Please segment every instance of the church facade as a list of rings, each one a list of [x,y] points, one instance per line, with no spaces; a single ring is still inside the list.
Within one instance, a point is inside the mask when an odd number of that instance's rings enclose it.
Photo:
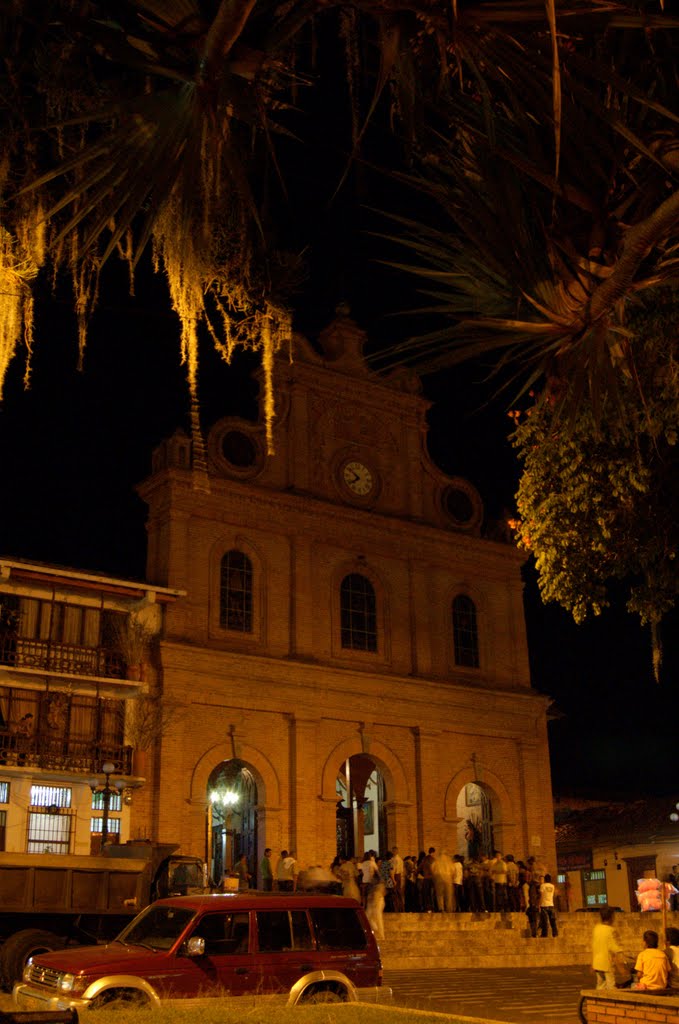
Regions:
[[[348,316],[339,315],[313,346],[300,335],[293,338],[293,358],[275,359],[275,454],[267,454],[264,424],[229,416],[212,426],[201,470],[186,436],[179,431],[155,450],[151,475],[138,489],[148,506],[148,579],[185,596],[167,606],[158,659],[159,680],[169,713],[163,734],[146,767],[150,801],[135,831],[180,844],[184,852],[205,855],[216,881],[245,852],[253,873],[265,848],[292,851],[300,865],[328,865],[335,855],[398,847],[403,856],[433,846],[453,854],[495,847],[521,858],[535,853],[555,868],[545,697],[530,689],[519,552],[511,545],[482,537],[482,499],[467,481],[441,473],[427,454],[426,403],[414,376],[400,371],[384,377],[369,370],[363,356],[364,334]]]

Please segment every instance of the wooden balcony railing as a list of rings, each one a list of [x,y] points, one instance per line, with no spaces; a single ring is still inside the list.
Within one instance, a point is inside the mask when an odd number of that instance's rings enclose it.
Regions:
[[[86,739],[80,740],[55,736],[51,733],[38,731],[33,735],[27,736],[19,733],[11,723],[9,727],[0,728],[0,765],[37,768],[50,770],[74,772],[89,775],[101,773],[103,763],[110,761],[116,765],[116,774],[128,775],[132,773],[132,747]]]
[[[0,664],[39,671],[48,671],[65,675],[101,677],[123,679],[126,675],[126,666],[124,660],[115,650],[105,647],[88,647],[45,640],[25,638],[12,633],[0,633]]]

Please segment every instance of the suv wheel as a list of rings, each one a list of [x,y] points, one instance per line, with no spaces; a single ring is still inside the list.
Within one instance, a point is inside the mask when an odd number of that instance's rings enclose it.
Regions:
[[[141,991],[134,989],[112,989],[98,995],[90,1004],[90,1009],[95,1010],[103,1009],[110,1010],[122,1010],[150,1008],[149,998]]]
[[[301,1001],[307,1004],[335,1003],[346,1002],[346,992],[342,989],[314,986],[304,995]]]

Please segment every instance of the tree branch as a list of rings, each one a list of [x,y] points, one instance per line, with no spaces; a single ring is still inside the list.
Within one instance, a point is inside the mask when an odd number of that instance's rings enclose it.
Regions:
[[[589,302],[588,319],[590,323],[604,317],[616,303],[627,294],[641,263],[651,250],[662,238],[666,237],[679,222],[679,190],[660,205],[649,217],[628,229],[624,237],[622,254],[611,274],[594,290]]]
[[[216,66],[226,57],[239,38],[255,4],[256,0],[221,0],[219,8],[206,36],[203,57],[206,76],[211,78]]]

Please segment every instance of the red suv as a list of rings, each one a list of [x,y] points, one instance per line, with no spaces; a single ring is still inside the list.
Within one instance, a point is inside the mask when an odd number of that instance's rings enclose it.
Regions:
[[[207,996],[284,995],[290,1006],[300,1002],[386,1001],[392,991],[381,988],[382,968],[378,946],[362,907],[352,899],[329,895],[251,894],[176,897],[159,900],[143,910],[109,945],[73,948],[37,955],[26,965],[23,982],[14,986],[14,1003],[21,1009],[100,1008],[134,1004],[156,1006],[167,1000]]]

